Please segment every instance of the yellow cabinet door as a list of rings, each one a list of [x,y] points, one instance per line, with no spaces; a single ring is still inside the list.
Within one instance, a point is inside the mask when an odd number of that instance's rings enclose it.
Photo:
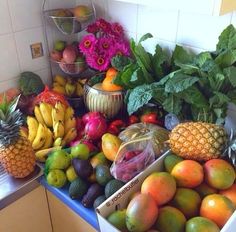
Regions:
[[[8,206],[0,211],[0,231],[3,232],[52,232],[52,230],[48,208],[46,193],[44,188],[40,186],[35,189]]]

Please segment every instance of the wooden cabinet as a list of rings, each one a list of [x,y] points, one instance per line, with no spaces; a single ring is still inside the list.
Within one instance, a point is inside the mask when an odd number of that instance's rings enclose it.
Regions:
[[[16,201],[0,211],[0,231],[3,232],[52,232],[52,230],[46,195],[45,192],[46,190],[40,186],[35,189]]]
[[[236,1],[234,0],[207,0],[209,1],[203,0],[151,0],[144,0],[146,1],[140,0],[114,0],[117,1],[131,3],[150,6],[154,7],[158,9],[169,10],[179,10],[183,11],[190,12],[205,14],[217,16],[215,15],[221,15],[236,10]]]
[[[53,230],[53,232],[66,232],[64,231],[73,232],[96,232],[96,230],[79,216],[51,193],[47,191],[49,207],[50,211]]]

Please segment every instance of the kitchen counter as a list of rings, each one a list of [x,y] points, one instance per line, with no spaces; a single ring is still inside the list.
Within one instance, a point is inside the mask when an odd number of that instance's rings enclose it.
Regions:
[[[36,165],[34,170],[30,175],[25,178],[19,179],[14,178],[7,174],[6,172],[0,164],[0,210],[4,208],[15,201],[21,197],[34,189],[40,185],[38,181],[38,180],[43,174],[42,168],[40,166]]]

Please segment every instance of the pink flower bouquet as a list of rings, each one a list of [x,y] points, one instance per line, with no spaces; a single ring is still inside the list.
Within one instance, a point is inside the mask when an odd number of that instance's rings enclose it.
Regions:
[[[107,70],[110,66],[111,58],[117,55],[121,55],[128,56],[130,55],[130,51],[129,42],[125,37],[123,27],[118,23],[110,23],[103,19],[99,19],[95,23],[88,25],[87,32],[91,33],[85,36],[84,36],[79,44],[79,49],[84,55],[86,59],[87,64],[92,68],[96,70],[103,71]]]

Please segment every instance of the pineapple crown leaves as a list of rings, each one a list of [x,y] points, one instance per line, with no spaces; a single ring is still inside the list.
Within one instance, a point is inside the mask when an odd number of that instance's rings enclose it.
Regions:
[[[232,129],[231,128],[228,140],[228,142],[225,149],[223,153],[223,157],[227,157],[231,162],[234,166],[236,169],[236,131],[235,131]]]

